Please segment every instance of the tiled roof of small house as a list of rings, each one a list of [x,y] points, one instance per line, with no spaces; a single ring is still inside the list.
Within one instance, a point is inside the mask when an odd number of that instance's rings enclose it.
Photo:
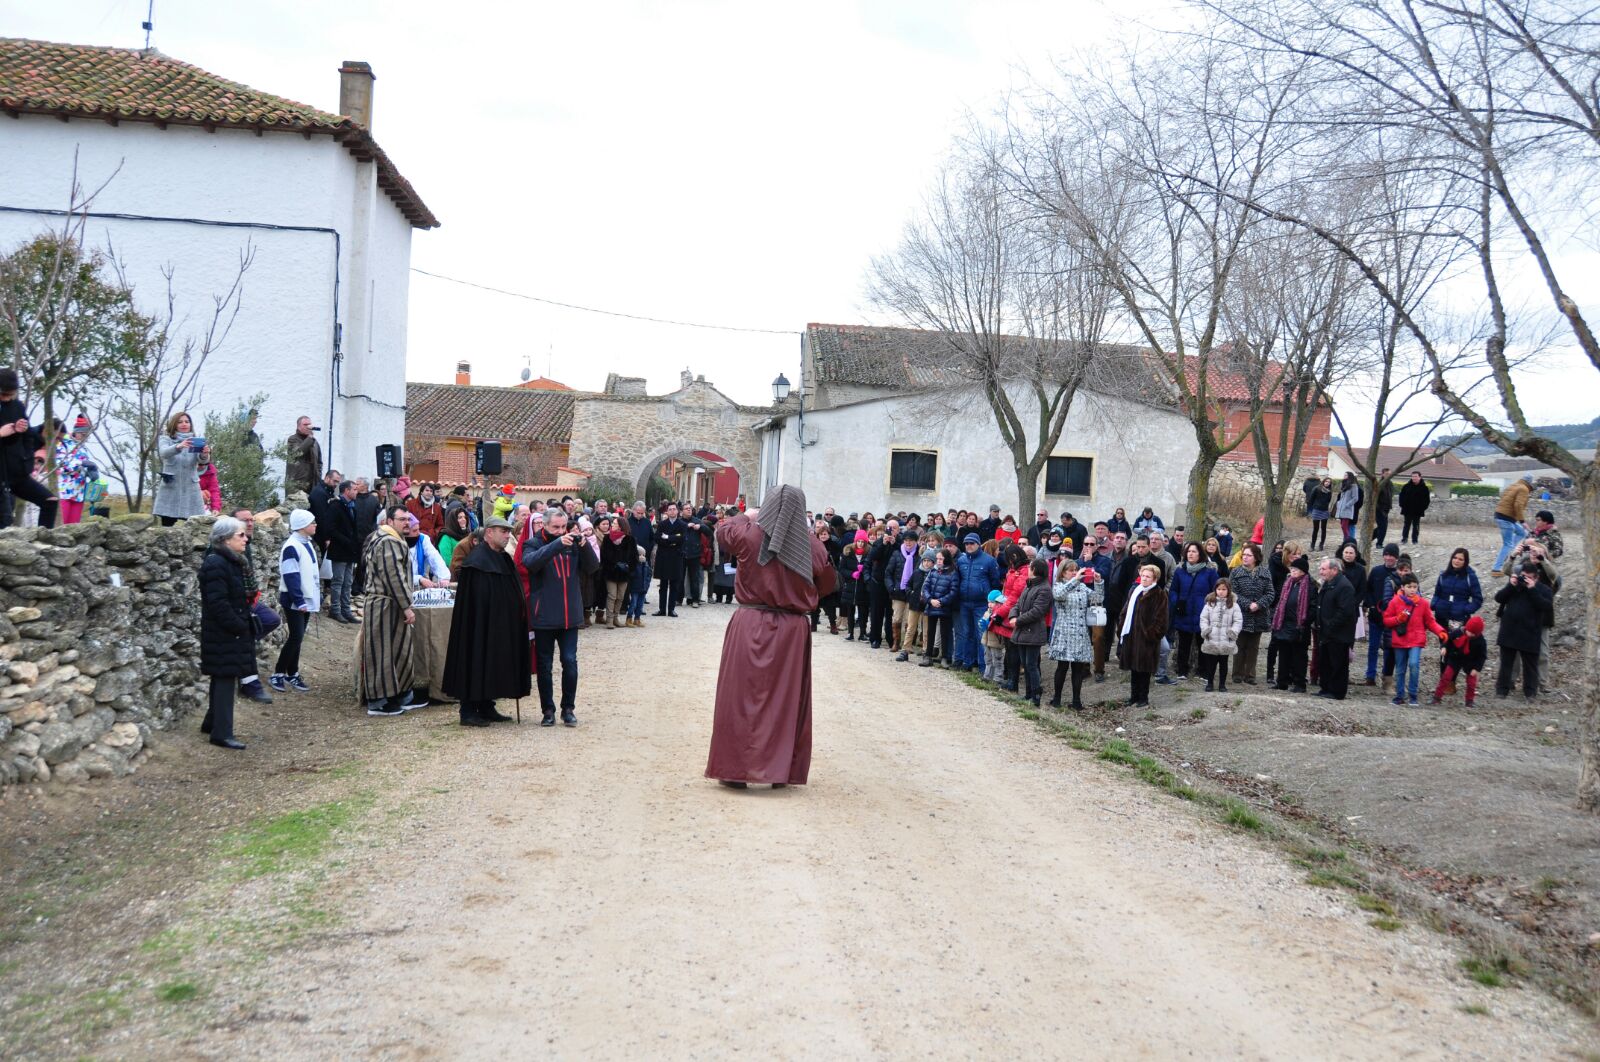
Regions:
[[[1426,460],[1405,471],[1404,476],[1413,471],[1421,473],[1425,479],[1436,479],[1454,482],[1480,482],[1481,475],[1466,465],[1454,451],[1441,453],[1425,448],[1418,456],[1425,456]],[[1384,467],[1395,468],[1412,459],[1413,450],[1411,446],[1395,445],[1378,447],[1379,470]],[[1357,467],[1366,461],[1369,450],[1364,447],[1337,446],[1333,449]]]
[[[840,384],[908,390],[968,381],[969,377],[959,368],[960,359],[935,331],[884,326],[816,324],[807,324],[807,336],[818,384]],[[1171,405],[1177,390],[1168,380],[1167,371],[1148,347],[1120,344],[1101,344],[1091,362],[1087,387],[1128,397]],[[1225,347],[1213,351],[1207,391],[1210,401],[1249,402],[1255,389],[1249,376],[1228,367]],[[1267,391],[1276,391],[1284,370],[1281,363],[1271,362],[1263,376]],[[1198,358],[1186,357],[1186,374],[1192,390],[1198,378]]]
[[[937,331],[866,325],[836,325],[808,323],[806,335],[817,385],[844,384],[902,390],[972,383],[971,375],[962,368],[960,355],[953,351]],[[1091,389],[1140,401],[1172,405],[1171,388],[1162,385],[1148,370],[1143,347],[1102,343],[1091,360],[1085,385]]]
[[[14,118],[24,113],[101,120],[114,124],[124,121],[241,129],[330,135],[359,160],[375,162],[379,184],[413,226],[427,229],[440,223],[366,129],[348,117],[323,111],[233,82],[155,51],[69,44],[0,37],[0,111]]]
[[[406,432],[409,436],[564,443],[571,439],[574,401],[585,392],[444,384],[407,383]]]

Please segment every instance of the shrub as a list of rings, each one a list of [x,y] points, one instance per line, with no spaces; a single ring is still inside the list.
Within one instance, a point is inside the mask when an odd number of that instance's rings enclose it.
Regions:
[[[590,478],[587,484],[578,492],[578,496],[588,505],[592,505],[598,500],[603,499],[610,503],[622,499],[626,505],[631,505],[635,499],[633,495],[633,486],[620,478],[605,476],[596,476]]]
[[[1501,492],[1501,488],[1486,484],[1453,484],[1450,489],[1451,497],[1498,497]]]
[[[204,418],[203,434],[211,448],[213,462],[217,469],[224,513],[243,506],[258,511],[276,504],[282,481],[268,461],[283,463],[288,458],[286,441],[264,449],[249,441],[248,415],[250,410],[265,405],[267,395],[255,394],[237,404],[227,413],[208,413]]]
[[[657,508],[669,501],[674,500],[675,492],[673,484],[663,476],[653,475],[647,485],[645,501],[653,508]]]

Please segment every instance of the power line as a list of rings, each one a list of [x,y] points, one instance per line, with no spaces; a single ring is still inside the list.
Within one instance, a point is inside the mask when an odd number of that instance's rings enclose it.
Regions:
[[[435,273],[412,266],[411,271],[418,274],[464,286],[557,307],[631,320],[674,326],[757,334],[782,335],[801,335],[796,329],[771,329],[703,323],[660,318],[580,305],[509,290]]]

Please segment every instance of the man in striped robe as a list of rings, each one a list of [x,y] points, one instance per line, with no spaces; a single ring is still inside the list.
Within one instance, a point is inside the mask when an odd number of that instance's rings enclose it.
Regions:
[[[360,691],[369,716],[396,716],[404,713],[403,702],[413,686],[413,659],[412,624],[416,616],[411,606],[412,582],[409,554],[403,535],[411,517],[403,505],[389,507],[375,532],[368,539],[363,552],[367,594],[362,618]]]

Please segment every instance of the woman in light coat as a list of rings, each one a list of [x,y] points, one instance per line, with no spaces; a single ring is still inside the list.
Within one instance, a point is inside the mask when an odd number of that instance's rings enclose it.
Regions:
[[[1069,668],[1072,681],[1071,709],[1082,711],[1081,689],[1094,657],[1093,641],[1087,622],[1089,606],[1103,604],[1106,590],[1093,567],[1080,569],[1074,559],[1064,558],[1057,563],[1056,576],[1051,588],[1055,606],[1048,648],[1049,658],[1057,662],[1051,706],[1060,708],[1062,690]]]
[[[157,451],[161,464],[160,474],[156,487],[151,511],[166,526],[172,526],[179,520],[201,515],[207,511],[200,488],[198,471],[201,465],[209,463],[211,454],[209,446],[197,448],[192,444],[195,437],[192,420],[188,413],[180,410],[169,420],[163,435],[157,440]]]
[[[1219,581],[1205,601],[1200,618],[1200,673],[1205,682],[1205,691],[1225,691],[1230,660],[1236,651],[1238,640],[1243,628],[1243,614],[1232,593],[1229,581],[1225,579]]]

